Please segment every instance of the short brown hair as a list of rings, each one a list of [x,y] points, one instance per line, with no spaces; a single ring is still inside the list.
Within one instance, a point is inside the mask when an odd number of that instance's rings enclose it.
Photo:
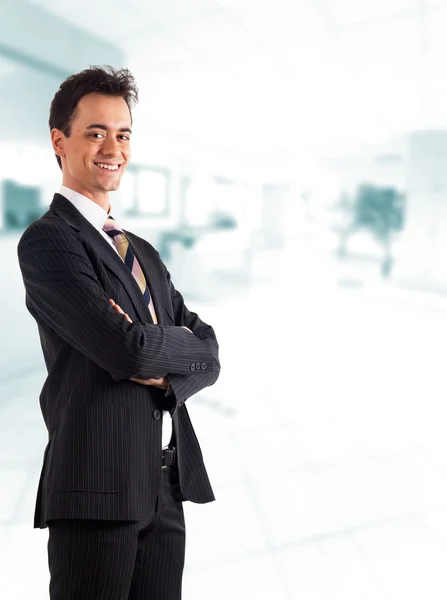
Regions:
[[[49,121],[50,132],[54,127],[60,130],[69,138],[71,125],[78,103],[82,97],[90,93],[98,93],[110,96],[122,97],[126,102],[130,111],[138,102],[138,90],[134,77],[127,68],[116,69],[110,66],[91,66],[91,67],[69,77],[61,84],[51,103]],[[61,158],[56,155],[57,162],[62,170]]]

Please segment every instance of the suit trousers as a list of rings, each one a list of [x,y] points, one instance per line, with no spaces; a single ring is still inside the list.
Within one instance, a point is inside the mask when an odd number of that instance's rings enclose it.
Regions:
[[[185,525],[183,507],[178,491],[178,472],[175,465],[162,470],[162,481],[154,515],[149,519],[142,521],[117,521],[74,519],[49,520],[48,560],[50,575],[50,600],[180,600],[185,554]]]

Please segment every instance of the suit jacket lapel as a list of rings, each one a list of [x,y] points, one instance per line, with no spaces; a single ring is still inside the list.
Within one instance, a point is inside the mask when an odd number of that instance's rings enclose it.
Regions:
[[[85,239],[93,246],[99,257],[115,274],[120,280],[122,284],[126,289],[131,299],[135,310],[141,321],[153,323],[148,306],[146,304],[142,293],[135,279],[118,254],[112,249],[108,243],[102,236],[80,212],[76,208],[73,204],[63,196],[56,193],[49,208],[57,213],[63,219]],[[131,243],[138,260],[145,275],[147,277],[143,251],[135,252],[133,236]],[[163,317],[159,308],[160,306],[155,289],[153,299],[155,308],[160,321]],[[150,288],[152,292],[153,286],[152,284]]]
[[[162,325],[164,322],[164,317],[163,289],[161,283],[162,272],[159,266],[145,249],[139,238],[127,230],[123,229],[131,245],[135,255],[140,265],[147,282],[154,305],[158,321]]]

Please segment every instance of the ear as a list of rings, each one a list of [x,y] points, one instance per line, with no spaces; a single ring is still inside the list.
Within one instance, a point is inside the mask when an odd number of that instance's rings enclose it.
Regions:
[[[54,153],[60,157],[65,157],[64,143],[66,138],[62,131],[54,127],[51,131],[51,139],[53,147]]]

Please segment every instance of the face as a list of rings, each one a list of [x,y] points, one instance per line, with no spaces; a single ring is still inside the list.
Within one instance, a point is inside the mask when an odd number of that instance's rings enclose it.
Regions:
[[[59,129],[53,129],[51,133],[54,151],[62,159],[63,184],[101,204],[107,211],[108,203],[108,192],[119,189],[120,181],[130,157],[131,115],[124,98],[107,96],[100,94],[92,93],[82,97],[77,106],[71,123],[70,134],[67,138]]]

